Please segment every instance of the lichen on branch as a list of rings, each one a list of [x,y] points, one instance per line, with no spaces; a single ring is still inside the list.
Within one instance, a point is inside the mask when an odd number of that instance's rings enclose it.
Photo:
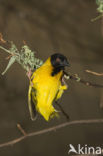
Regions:
[[[16,62],[20,64],[22,67],[23,68],[28,72],[30,70],[32,71],[40,67],[43,63],[43,61],[38,58],[35,57],[36,52],[31,50],[28,45],[24,44],[21,48],[21,50],[18,50],[16,46],[13,42],[9,42],[10,44],[10,48],[9,50],[5,48],[2,46],[0,46],[0,50],[1,49],[10,54],[10,58],[8,64],[6,68],[2,74],[3,75],[6,73],[11,66],[12,65]]]
[[[103,0],[96,0],[96,3],[98,6],[97,10],[99,13],[103,13]]]
[[[91,20],[93,22],[103,17],[103,0],[96,0],[97,7],[97,11],[99,14],[99,15]]]

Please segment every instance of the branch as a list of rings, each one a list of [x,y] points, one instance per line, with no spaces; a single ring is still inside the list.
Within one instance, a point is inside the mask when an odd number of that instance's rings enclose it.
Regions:
[[[91,18],[91,22],[94,22],[99,19],[103,17],[103,13],[101,14],[96,17],[92,19]]]
[[[10,51],[5,48],[1,46],[0,45],[0,49],[1,49],[10,54],[12,54]]]
[[[98,84],[90,82],[80,78],[80,76],[79,78],[77,74],[74,75],[68,74],[69,78],[65,78],[68,79],[74,80],[83,84],[87,86],[89,86],[97,88],[103,88],[103,85],[102,84]]]
[[[35,57],[35,53],[37,52],[31,50],[26,44],[23,45],[19,51],[16,46],[13,42],[8,41],[9,45],[10,43],[10,48],[9,50],[5,48],[2,46],[0,46],[0,50],[1,49],[7,53],[9,53],[10,54],[9,59],[10,57],[8,64],[6,68],[2,74],[3,75],[6,73],[11,66],[12,65],[16,62],[21,65],[22,68],[28,72],[29,72],[29,70],[33,71],[35,69],[39,68],[43,63],[43,61]],[[3,39],[0,35],[0,43]]]
[[[55,101],[55,103],[59,108],[63,115],[66,117],[67,121],[70,119],[68,114],[67,114],[63,108],[59,103],[58,101]]]
[[[22,128],[20,124],[17,124],[17,127],[24,136],[28,135],[27,134],[23,128]]]
[[[96,0],[96,4],[98,5],[97,10],[99,13],[100,14],[96,17],[92,19],[91,18],[91,22],[93,22],[103,17],[103,1],[101,0]]]
[[[29,133],[25,133],[27,134],[20,137],[10,141],[0,144],[0,148],[3,147],[10,146],[22,141],[23,140],[30,137],[44,134],[50,132],[63,128],[67,126],[81,124],[99,124],[103,123],[103,119],[91,119],[87,120],[79,120],[67,122],[61,124],[48,128],[38,131]]]
[[[87,72],[97,76],[103,76],[103,73],[98,73],[93,71],[87,70],[85,71]]]

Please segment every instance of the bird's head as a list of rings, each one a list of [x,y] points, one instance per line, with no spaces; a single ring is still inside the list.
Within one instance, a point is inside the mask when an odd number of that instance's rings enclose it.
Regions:
[[[51,56],[51,63],[53,67],[53,69],[52,76],[53,76],[62,70],[64,70],[66,66],[70,66],[70,65],[66,57],[63,55],[59,53],[57,53],[52,55]]]

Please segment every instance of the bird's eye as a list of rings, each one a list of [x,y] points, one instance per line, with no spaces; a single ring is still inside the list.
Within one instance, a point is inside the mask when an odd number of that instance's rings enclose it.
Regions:
[[[60,63],[61,61],[58,57],[56,60],[57,63]]]

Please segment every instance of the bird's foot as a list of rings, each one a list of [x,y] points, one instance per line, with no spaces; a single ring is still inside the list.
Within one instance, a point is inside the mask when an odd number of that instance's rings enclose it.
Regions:
[[[29,79],[30,81],[31,79],[32,72],[30,68],[26,74]]]

